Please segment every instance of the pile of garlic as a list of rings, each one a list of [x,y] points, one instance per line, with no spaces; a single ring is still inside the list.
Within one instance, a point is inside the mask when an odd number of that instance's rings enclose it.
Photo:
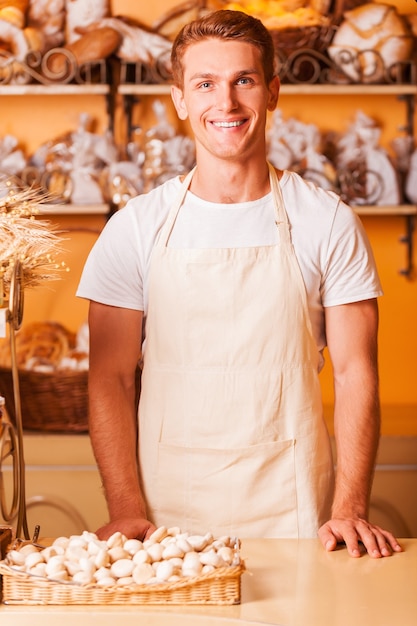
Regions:
[[[168,529],[160,526],[147,540],[129,539],[120,532],[116,532],[106,541],[101,540],[93,533],[85,531],[80,535],[56,538],[51,546],[41,549],[32,544],[23,545],[20,549],[9,550],[5,562],[13,569],[56,581],[77,583],[83,585],[95,584],[101,586],[148,584],[179,581],[185,578],[197,576],[211,572],[218,568],[240,564],[237,548],[237,540],[226,536],[216,539],[209,533],[203,536],[183,533],[177,527]]]

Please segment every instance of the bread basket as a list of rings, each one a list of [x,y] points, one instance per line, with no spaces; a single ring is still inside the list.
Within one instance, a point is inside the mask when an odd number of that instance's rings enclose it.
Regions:
[[[78,349],[75,334],[57,321],[34,321],[18,330],[15,336],[16,372],[18,377],[23,428],[28,430],[84,432],[88,430],[88,364],[83,363],[88,357],[87,353]],[[12,354],[12,341],[3,340],[0,345],[0,393],[5,399],[7,413],[12,422],[16,423],[15,393],[13,383]],[[82,357],[82,368],[73,366],[73,360],[78,364],[77,354]],[[69,359],[70,364],[65,367],[61,365],[64,359]]]
[[[88,431],[88,371],[59,370],[52,372],[42,372],[20,369],[19,374],[20,400],[21,404],[23,428],[27,430],[57,432],[83,433]],[[0,366],[0,393],[5,399],[7,412],[12,422],[15,423],[15,408],[12,375],[12,369]],[[139,401],[141,378],[141,371],[139,366],[136,370],[136,407]]]
[[[88,432],[88,371],[73,371],[39,372],[20,369],[19,374],[20,397],[21,403],[23,428],[27,430],[58,432]],[[15,410],[12,373],[10,368],[0,367],[0,395],[4,396],[6,403],[6,410],[11,420],[15,424]]]

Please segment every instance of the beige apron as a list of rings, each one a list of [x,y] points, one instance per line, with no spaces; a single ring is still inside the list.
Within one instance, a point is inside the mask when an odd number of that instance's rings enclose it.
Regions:
[[[200,533],[209,530],[217,536],[227,534],[243,537],[315,537],[319,526],[329,515],[333,481],[333,466],[328,434],[322,417],[321,398],[318,376],[318,351],[312,334],[303,279],[291,243],[289,226],[275,169],[269,166],[279,240],[278,245],[230,249],[174,249],[167,245],[193,174],[189,174],[161,232],[151,258],[149,284],[149,307],[146,325],[146,344],[139,411],[139,456],[141,477],[150,517],[156,525],[178,526],[184,531]]]

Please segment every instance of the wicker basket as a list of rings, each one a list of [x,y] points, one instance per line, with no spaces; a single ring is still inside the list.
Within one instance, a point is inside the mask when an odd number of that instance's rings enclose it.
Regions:
[[[9,526],[0,525],[0,557],[2,560],[5,556],[8,548],[12,540],[13,528]]]
[[[24,370],[19,370],[19,381],[23,428],[29,430],[36,430],[58,432],[88,432],[88,371],[79,372],[65,371],[46,373]],[[11,369],[0,367],[0,395],[4,396],[6,401],[6,408],[11,420],[15,423],[15,410],[12,375]]]
[[[0,562],[0,573],[3,579],[3,589],[2,602],[6,604],[37,605],[128,605],[161,604],[227,605],[240,604],[241,576],[245,568],[243,563],[235,566],[223,567],[206,574],[193,578],[185,578],[177,582],[148,585],[141,585],[102,587],[95,585],[84,586],[72,583],[52,581],[12,569],[5,562]]]
[[[283,56],[288,57],[295,52],[304,49],[320,52],[325,52],[331,42],[336,31],[336,26],[331,24],[329,25],[321,25],[298,28],[291,28],[272,30],[269,31],[273,40],[276,51],[279,57]]]
[[[282,83],[313,83],[317,81],[323,70],[329,63],[326,54],[327,49],[333,38],[336,29],[334,25],[316,26],[279,30],[270,30],[274,44],[278,66],[278,73]]]

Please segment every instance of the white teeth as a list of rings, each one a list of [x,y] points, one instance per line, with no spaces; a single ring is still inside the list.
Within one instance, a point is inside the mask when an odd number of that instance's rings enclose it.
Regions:
[[[243,121],[234,121],[232,122],[213,122],[214,125],[218,127],[228,128],[235,127],[239,126],[243,124]]]

